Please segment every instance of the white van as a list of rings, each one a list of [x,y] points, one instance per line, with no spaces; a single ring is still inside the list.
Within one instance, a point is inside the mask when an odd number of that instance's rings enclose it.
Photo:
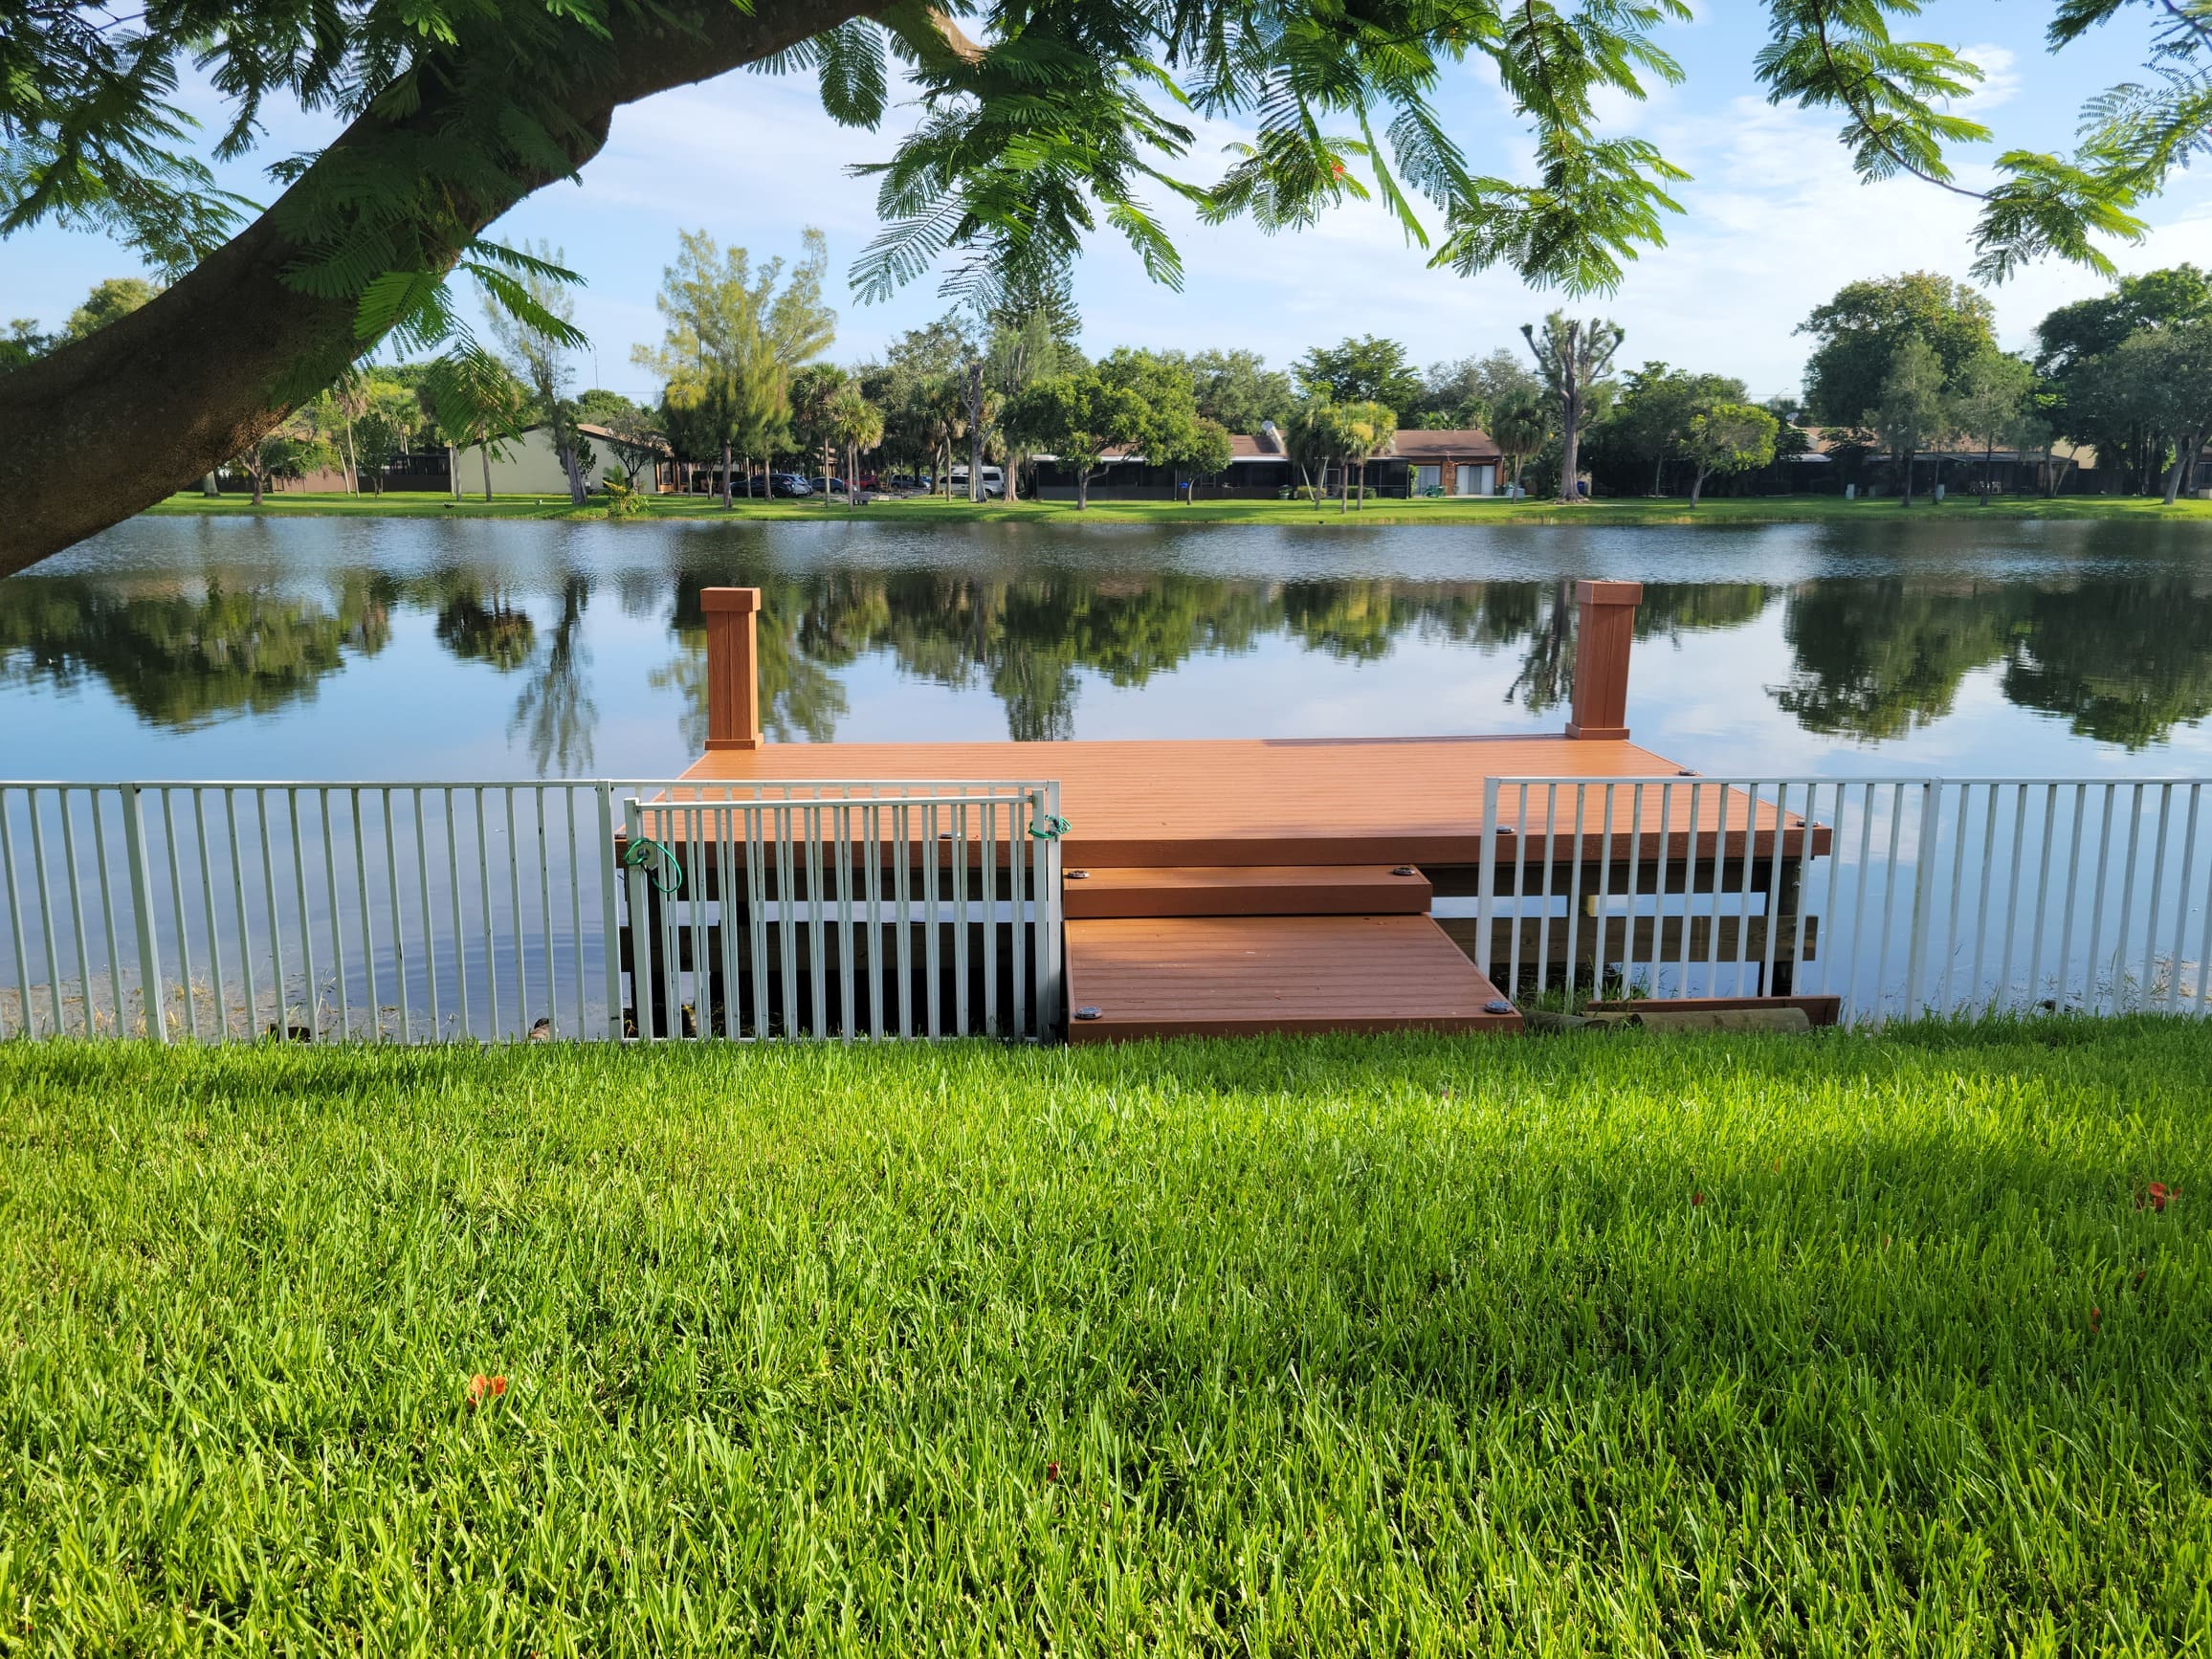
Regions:
[[[1002,467],[986,464],[982,470],[982,493],[986,499],[1004,497],[1004,478]],[[967,495],[969,469],[962,465],[950,469],[949,476],[952,494],[956,497]]]

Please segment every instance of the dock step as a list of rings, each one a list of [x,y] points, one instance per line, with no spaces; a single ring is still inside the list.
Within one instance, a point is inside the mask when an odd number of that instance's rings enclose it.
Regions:
[[[1517,1011],[1493,1011],[1501,994],[1429,918],[1406,915],[1301,915],[1070,919],[1065,926],[1071,1043],[1186,1035],[1240,1035],[1298,1032],[1517,1031],[1522,1024]]]
[[[1065,914],[1071,919],[1254,916],[1426,915],[1431,899],[1431,882],[1412,866],[1099,867],[1066,876],[1063,888]]]

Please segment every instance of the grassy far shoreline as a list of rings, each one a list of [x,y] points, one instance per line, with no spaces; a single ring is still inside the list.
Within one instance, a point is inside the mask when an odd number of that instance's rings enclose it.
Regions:
[[[2212,1176],[2212,1028],[2137,1019],[1943,1027],[1789,1038],[1254,1041],[1077,1051],[951,1046],[410,1051],[0,1045],[0,1302],[11,1363],[0,1375],[0,1597],[25,1651],[180,1651],[218,1646],[633,1652],[733,1651],[2178,1651],[2212,1642],[2212,1236],[2200,1219]],[[472,1406],[474,1375],[509,1384]]]
[[[646,513],[630,522],[694,520],[730,521],[835,520],[970,522],[1048,521],[1179,524],[1647,524],[1733,525],[1844,521],[1913,521],[1929,518],[1981,520],[2212,520],[2212,501],[2181,500],[2169,509],[2156,498],[2116,497],[1998,498],[1983,506],[1964,499],[1902,508],[1894,498],[1852,501],[1830,496],[1707,498],[1693,511],[1684,498],[1609,498],[1570,506],[1536,499],[1376,499],[1341,515],[1333,501],[1316,512],[1310,503],[1290,501],[1096,501],[1079,512],[1071,501],[970,504],[929,498],[874,501],[855,509],[813,500],[741,500],[725,511],[714,497],[648,498]],[[212,498],[186,492],[147,510],[153,516],[476,518],[605,520],[603,505],[575,509],[560,496],[498,496],[487,504],[479,495],[457,501],[442,494],[390,494],[359,498],[334,494],[271,494],[259,510],[235,494]]]

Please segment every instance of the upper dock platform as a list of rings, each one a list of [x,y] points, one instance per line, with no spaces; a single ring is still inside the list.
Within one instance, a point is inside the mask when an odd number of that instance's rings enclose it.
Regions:
[[[1357,864],[1470,866],[1479,862],[1486,777],[1651,778],[1680,773],[1678,764],[1627,741],[1548,735],[1386,739],[1117,741],[777,744],[712,751],[683,775],[696,782],[989,780],[1060,783],[1062,812],[1073,825],[1063,844],[1069,864],[1104,867]],[[1715,788],[1698,815],[1708,831],[1717,825],[1723,805]],[[1688,829],[1689,790],[1681,788],[1669,815],[1677,830]],[[1501,809],[1501,829],[1517,829],[1517,800]],[[1615,815],[1625,832],[1630,817],[1626,790]],[[1641,820],[1645,830],[1657,830],[1655,798]],[[1543,802],[1537,797],[1530,807],[1540,827]]]

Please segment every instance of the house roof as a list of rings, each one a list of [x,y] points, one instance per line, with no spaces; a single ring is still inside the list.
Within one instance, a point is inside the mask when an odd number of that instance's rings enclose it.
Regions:
[[[1385,453],[1392,457],[1416,462],[1465,461],[1495,461],[1502,458],[1500,450],[1488,433],[1478,429],[1428,430],[1401,429],[1396,432],[1393,446]]]
[[[1376,459],[1390,458],[1420,464],[1496,462],[1503,457],[1493,438],[1479,429],[1430,430],[1398,429],[1391,445],[1377,453]],[[1280,431],[1265,431],[1257,434],[1231,434],[1232,461],[1289,461]]]
[[[584,435],[616,442],[618,435],[603,426],[586,422],[578,422],[577,431]],[[667,444],[657,440],[648,447],[659,453],[666,454],[671,453]]]

